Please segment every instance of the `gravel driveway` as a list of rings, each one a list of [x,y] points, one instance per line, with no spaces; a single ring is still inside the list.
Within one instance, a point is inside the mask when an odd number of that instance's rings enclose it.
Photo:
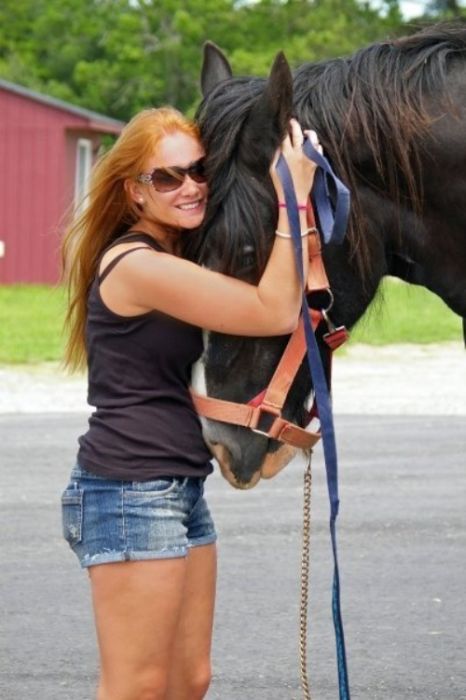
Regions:
[[[335,414],[420,415],[466,415],[466,351],[459,342],[424,345],[392,345],[381,347],[355,345],[335,357],[333,379],[333,397]],[[67,376],[55,363],[32,366],[0,366],[0,413],[84,412],[89,410],[86,401],[86,382],[83,376]]]

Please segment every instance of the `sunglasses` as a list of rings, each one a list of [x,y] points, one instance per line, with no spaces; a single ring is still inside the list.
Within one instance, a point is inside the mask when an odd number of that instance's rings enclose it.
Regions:
[[[163,193],[174,191],[180,188],[184,182],[187,175],[196,183],[205,183],[206,179],[204,157],[192,163],[188,168],[176,166],[165,168],[155,168],[149,173],[137,175],[136,181],[145,184],[152,184],[156,191]]]

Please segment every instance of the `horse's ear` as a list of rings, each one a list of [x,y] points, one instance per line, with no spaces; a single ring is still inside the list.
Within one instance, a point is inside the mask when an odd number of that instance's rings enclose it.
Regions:
[[[293,81],[291,71],[284,53],[280,50],[275,59],[268,79],[264,91],[252,109],[248,119],[247,128],[253,132],[257,131],[260,138],[267,125],[274,126],[279,137],[283,138],[287,130],[293,111]]]
[[[204,45],[204,52],[202,69],[201,74],[201,88],[204,97],[221,81],[231,78],[233,74],[229,62],[221,50],[213,42],[207,41]]]

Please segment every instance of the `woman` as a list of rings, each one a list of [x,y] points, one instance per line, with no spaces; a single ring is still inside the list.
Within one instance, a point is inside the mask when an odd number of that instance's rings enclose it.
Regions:
[[[289,333],[297,324],[301,294],[285,208],[279,208],[276,240],[259,285],[255,286],[203,268],[180,257],[182,238],[202,223],[208,192],[203,166],[204,153],[196,126],[170,107],[141,112],[125,128],[117,142],[95,167],[88,207],[65,237],[63,254],[70,290],[70,302],[67,319],[70,332],[66,358],[69,367],[89,366],[89,403],[97,407],[81,440],[77,464],[62,498],[65,537],[90,576],[101,664],[98,700],[195,700],[205,697],[210,680],[210,653],[216,577],[215,529],[203,496],[203,481],[213,468],[189,394],[190,368],[202,352],[201,328],[225,333],[263,336]],[[305,203],[312,185],[315,167],[302,153],[303,133],[294,119],[281,148],[291,170],[299,203]],[[304,257],[307,262],[306,215],[304,205],[300,207]],[[270,171],[279,203],[285,199],[273,165]]]

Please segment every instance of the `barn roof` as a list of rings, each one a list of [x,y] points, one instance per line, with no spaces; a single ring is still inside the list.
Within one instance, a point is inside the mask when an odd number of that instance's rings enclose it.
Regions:
[[[124,126],[124,122],[117,120],[87,109],[79,107],[64,101],[32,90],[21,85],[10,82],[0,78],[0,89],[6,90],[17,94],[28,99],[33,100],[55,109],[59,109],[82,118],[86,123],[86,127],[93,130],[101,132],[119,134]]]

